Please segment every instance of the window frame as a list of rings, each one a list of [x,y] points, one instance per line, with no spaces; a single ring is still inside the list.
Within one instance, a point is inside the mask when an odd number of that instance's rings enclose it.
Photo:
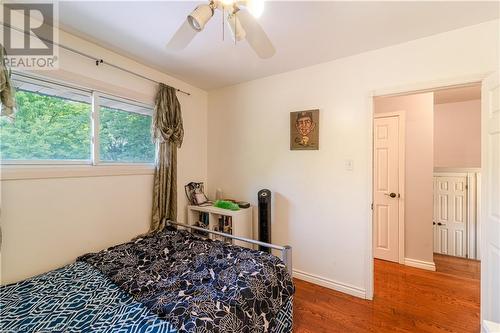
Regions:
[[[8,160],[0,159],[0,165],[4,171],[14,170],[15,166],[23,166],[25,171],[35,167],[52,166],[80,166],[79,171],[82,167],[96,167],[100,166],[104,169],[109,170],[113,166],[128,170],[136,166],[140,174],[144,174],[144,170],[153,170],[154,162],[124,162],[100,161],[100,142],[99,138],[100,118],[100,109],[99,100],[101,97],[108,98],[121,102],[131,104],[151,110],[149,116],[152,116],[153,110],[153,105],[126,98],[98,90],[84,87],[39,75],[24,73],[26,72],[12,71],[13,75],[25,78],[32,81],[38,81],[45,84],[65,87],[71,90],[77,90],[83,93],[89,94],[91,103],[90,120],[90,154],[89,159],[48,160],[41,159],[35,160]],[[46,168],[39,168],[42,170]]]

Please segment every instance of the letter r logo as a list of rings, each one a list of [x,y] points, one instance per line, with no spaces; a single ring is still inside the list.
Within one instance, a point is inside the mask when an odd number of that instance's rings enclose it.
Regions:
[[[3,5],[3,20],[6,26],[3,30],[3,43],[8,55],[14,56],[18,55],[27,56],[48,56],[53,55],[53,44],[49,41],[53,41],[54,33],[53,27],[54,19],[54,8],[52,3],[7,3]],[[24,32],[23,40],[23,43],[13,43],[12,33],[23,34],[23,32],[16,30],[21,28]]]

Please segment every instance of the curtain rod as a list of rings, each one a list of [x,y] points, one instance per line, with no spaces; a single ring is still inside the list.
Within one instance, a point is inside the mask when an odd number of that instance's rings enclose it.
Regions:
[[[45,42],[51,43],[53,45],[57,46],[74,53],[92,60],[95,61],[96,66],[102,65],[106,65],[111,67],[125,72],[143,79],[152,82],[159,84],[160,82],[143,75],[135,72],[114,64],[107,62],[100,58],[97,58],[91,55],[67,46],[42,37],[36,36],[31,33],[27,32],[22,29],[12,26],[3,22],[1,22],[4,27],[15,30],[24,34],[36,37]],[[177,88],[174,89],[179,92],[185,94],[189,96],[192,94]]]

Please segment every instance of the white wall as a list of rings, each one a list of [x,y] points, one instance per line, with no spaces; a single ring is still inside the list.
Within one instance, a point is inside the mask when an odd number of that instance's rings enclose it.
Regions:
[[[433,217],[433,140],[434,97],[433,92],[407,95],[375,98],[374,105],[374,112],[379,113],[399,111],[403,112],[405,116],[405,176],[404,193],[400,200],[404,200],[405,216],[404,222],[405,228],[405,258],[418,260],[433,264],[433,227],[432,223]]]
[[[435,105],[434,122],[434,167],[457,168],[477,168],[481,167],[481,100],[471,100],[462,102],[437,104]]]
[[[273,190],[273,242],[293,245],[294,269],[303,273],[301,277],[361,296],[370,288],[370,279],[365,279],[370,269],[370,259],[366,256],[371,250],[371,236],[369,232],[371,222],[370,199],[371,185],[371,114],[369,97],[372,91],[397,88],[418,83],[456,78],[494,71],[498,68],[498,43],[499,39],[498,20],[481,24],[346,58],[216,90],[209,93],[208,141],[208,177],[212,191],[220,187],[227,196],[256,203],[256,193],[261,187]],[[320,108],[320,151],[289,151],[289,112],[312,108]],[[348,171],[345,167],[345,159],[354,160],[354,171]]]
[[[133,175],[114,175],[108,171],[106,176],[92,177],[6,180],[7,172],[4,167],[1,184],[1,223],[2,233],[1,266],[2,283],[10,283],[70,263],[79,255],[126,241],[148,229],[151,209],[153,176],[151,170],[141,171]],[[185,139],[178,155],[178,186],[179,220],[183,221],[186,213],[184,208],[186,203],[183,185],[190,181],[207,181],[207,148],[206,144],[207,128],[207,93],[197,88],[62,31],[59,38],[61,43],[178,88],[190,92],[191,96],[178,94],[183,114],[185,133]],[[106,66],[96,67],[93,61],[60,49],[60,71],[44,71],[39,74],[145,102],[152,103],[156,88],[155,84]],[[8,170],[10,178],[16,171]]]

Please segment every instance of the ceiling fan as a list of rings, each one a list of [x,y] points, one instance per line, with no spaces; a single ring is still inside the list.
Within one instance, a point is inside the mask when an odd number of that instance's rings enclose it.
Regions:
[[[260,16],[263,10],[264,6],[263,0],[210,0],[208,4],[203,4],[198,6],[191,12],[178,30],[167,44],[167,49],[173,51],[184,49],[188,45],[198,32],[202,31],[207,23],[213,16],[216,10],[222,11],[222,17],[228,24],[233,38],[235,42],[245,39],[260,58],[271,58],[275,53],[275,48],[266,33],[256,19]]]

